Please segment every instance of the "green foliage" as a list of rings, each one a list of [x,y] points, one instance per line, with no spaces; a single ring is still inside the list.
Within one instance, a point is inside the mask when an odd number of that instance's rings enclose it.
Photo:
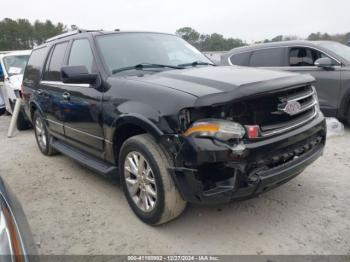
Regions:
[[[194,45],[195,45],[199,42],[201,35],[195,30],[190,27],[185,27],[178,29],[176,32],[177,35],[181,37],[188,42]]]
[[[184,39],[197,48],[202,51],[227,51],[233,48],[242,46],[246,45],[241,39],[229,38],[225,38],[222,34],[214,33],[209,35],[201,34],[192,28],[190,27],[184,27],[177,30],[176,34]]]
[[[313,33],[308,36],[307,40],[327,40],[336,41],[341,43],[346,44],[350,41],[350,32],[342,34],[338,34],[330,35],[331,34],[316,32],[318,33]]]
[[[49,20],[44,22],[36,21],[32,24],[26,19],[21,19],[13,20],[9,18],[4,18],[0,23],[0,50],[4,51],[9,50],[15,50],[32,49],[36,45],[43,43],[46,39],[66,31],[66,27],[61,23],[55,25]]]
[[[255,42],[256,44],[261,43],[277,42],[282,41],[287,41],[301,39],[296,36],[292,35],[288,36],[283,35],[279,35],[271,39],[266,39],[262,41]]]

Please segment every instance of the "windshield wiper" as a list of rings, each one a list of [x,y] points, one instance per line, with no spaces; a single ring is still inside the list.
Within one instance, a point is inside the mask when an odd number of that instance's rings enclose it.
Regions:
[[[193,62],[181,64],[177,65],[181,67],[187,66],[191,66],[194,67],[200,65],[207,65],[216,66],[215,64],[201,61],[195,61]]]
[[[168,65],[160,64],[145,63],[141,63],[136,65],[122,68],[112,70],[112,74],[115,74],[123,71],[132,70],[143,70],[149,68],[165,68],[180,69],[184,69],[183,67],[179,66]]]

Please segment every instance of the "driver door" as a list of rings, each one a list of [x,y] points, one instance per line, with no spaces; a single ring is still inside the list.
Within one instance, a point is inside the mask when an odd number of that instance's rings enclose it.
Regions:
[[[104,139],[104,135],[101,121],[101,114],[102,110],[101,106],[103,92],[87,84],[62,84],[65,107],[64,116],[64,131],[67,142],[72,144],[77,147],[98,157],[103,159]],[[89,72],[97,74],[99,73],[96,66],[93,52],[91,48],[89,40],[86,37],[81,39],[77,39],[72,42],[68,57],[67,64],[69,66],[85,66]]]

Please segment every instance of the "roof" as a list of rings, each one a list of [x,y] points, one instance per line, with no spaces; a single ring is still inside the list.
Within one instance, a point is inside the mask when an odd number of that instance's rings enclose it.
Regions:
[[[149,33],[158,34],[173,35],[175,34],[161,32],[149,31],[122,31],[118,29],[114,30],[115,31],[95,30],[88,30],[80,29],[78,30],[70,31],[50,38],[45,41],[44,43],[34,47],[33,49],[39,49],[46,46],[52,42],[59,40],[65,40],[65,39],[69,40],[75,36],[79,34],[102,35],[114,34],[133,33]]]
[[[72,36],[79,34],[87,33],[100,34],[108,34],[127,33],[150,33],[167,34],[171,35],[173,34],[157,32],[143,31],[121,31],[118,29],[117,29],[114,31],[95,30],[86,30],[80,29],[78,30],[70,31],[53,37],[46,40],[45,43],[51,42],[56,40]]]
[[[316,47],[319,46],[320,43],[325,43],[329,42],[330,43],[335,41],[317,41],[299,40],[292,40],[288,41],[281,41],[275,42],[263,43],[255,44],[247,46],[235,48],[227,52],[229,53],[233,53],[245,51],[249,51],[251,50],[265,48],[280,47],[292,45],[294,46],[297,45],[303,45]]]

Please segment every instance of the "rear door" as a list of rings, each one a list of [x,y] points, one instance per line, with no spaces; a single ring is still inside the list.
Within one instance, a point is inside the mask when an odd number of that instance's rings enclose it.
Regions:
[[[65,62],[65,58],[67,49],[69,42],[67,41],[60,43],[56,44],[52,49],[44,71],[42,80],[40,82],[39,87],[37,91],[37,97],[39,101],[48,123],[49,130],[54,134],[63,136],[64,132],[63,125],[64,121],[65,101],[63,95],[64,90],[62,86],[60,70],[62,66]]]
[[[254,67],[261,67],[271,69],[280,69],[282,68],[285,55],[286,48],[284,47],[269,47],[269,48],[254,50],[251,54],[249,60],[249,66]]]
[[[314,65],[315,61],[319,58],[325,57],[329,57],[328,55],[320,51],[310,47],[295,46],[290,48],[289,46],[286,58],[286,67],[284,67],[284,70],[293,71],[291,72],[306,74],[310,74],[316,78],[315,86],[317,91],[320,103],[320,107],[326,116],[336,116],[339,105],[339,97],[341,89],[341,67],[339,62],[334,59],[330,57],[334,62],[335,66],[331,69],[326,69],[318,67]]]
[[[99,157],[103,157],[104,139],[103,128],[101,122],[101,103],[103,92],[87,84],[65,84],[62,88],[66,98],[65,102],[64,123],[65,134],[67,141],[84,150]],[[95,57],[88,38],[84,38],[73,40],[68,56],[67,63],[68,66],[85,66],[90,73],[99,74],[95,61]]]

